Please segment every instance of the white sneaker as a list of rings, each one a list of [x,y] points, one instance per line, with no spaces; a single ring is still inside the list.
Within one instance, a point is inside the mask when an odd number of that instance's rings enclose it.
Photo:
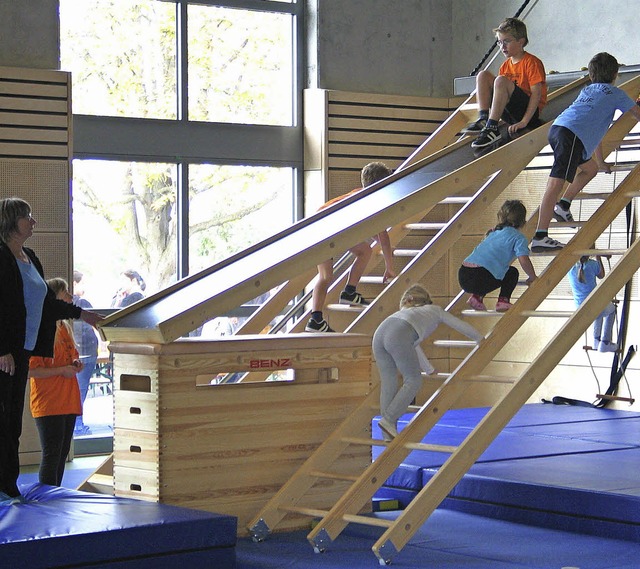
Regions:
[[[601,341],[599,344],[598,351],[601,352],[615,352],[619,349],[618,348],[617,344],[613,342]]]
[[[563,222],[573,222],[575,221],[570,210],[564,210],[558,202],[554,207],[554,211],[553,216],[556,221]]]
[[[550,236],[545,236],[544,238],[540,239],[533,238],[531,242],[531,252],[545,252],[563,249],[564,247],[566,245],[558,241],[549,237]]]

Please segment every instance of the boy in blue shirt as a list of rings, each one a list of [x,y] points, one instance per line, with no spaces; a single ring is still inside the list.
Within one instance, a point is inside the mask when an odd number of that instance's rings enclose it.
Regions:
[[[636,119],[640,122],[640,109],[626,93],[613,85],[618,75],[619,65],[616,59],[608,53],[598,53],[589,61],[588,71],[592,83],[584,88],[574,102],[556,118],[549,131],[548,139],[554,153],[554,160],[540,208],[537,230],[531,244],[531,251],[536,252],[551,251],[563,248],[564,244],[548,236],[548,229],[552,217],[559,221],[574,221],[569,209],[573,199],[595,176],[600,168],[606,169],[602,155],[600,143],[610,125],[616,110],[632,113]],[[570,183],[561,200],[557,202],[566,181]]]

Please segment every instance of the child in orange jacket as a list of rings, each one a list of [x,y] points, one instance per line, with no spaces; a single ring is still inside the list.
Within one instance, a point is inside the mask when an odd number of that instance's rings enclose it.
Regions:
[[[77,416],[83,414],[79,388],[76,375],[83,368],[73,336],[72,330],[68,321],[57,321],[53,358],[31,357],[29,365],[30,385],[30,409],[35,421],[42,447],[42,455],[39,473],[39,483],[54,486],[61,486],[66,461],[70,448]],[[71,303],[72,299],[65,279],[55,278],[47,281],[58,299]]]

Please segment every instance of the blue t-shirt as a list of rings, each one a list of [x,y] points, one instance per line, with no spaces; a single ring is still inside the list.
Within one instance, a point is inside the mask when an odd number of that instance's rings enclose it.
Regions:
[[[479,265],[487,269],[495,278],[499,280],[503,279],[509,267],[516,257],[523,256],[529,256],[528,240],[520,231],[512,227],[505,227],[501,229],[492,231],[475,248],[465,261]]]
[[[589,258],[583,265],[584,276],[585,282],[583,283],[578,280],[578,276],[580,267],[580,261],[573,266],[568,275],[573,294],[574,299],[576,306],[579,306],[588,296],[596,286],[596,282],[597,276],[600,272],[600,266],[597,260]]]
[[[589,160],[611,124],[615,111],[619,110],[623,113],[628,111],[636,104],[624,91],[608,83],[594,83],[584,87],[573,103],[554,120],[553,125],[562,126],[572,131],[580,140],[584,147],[583,160]]]
[[[34,263],[26,263],[18,260],[17,262],[22,277],[23,285],[23,292],[26,311],[26,332],[24,349],[30,351],[35,347],[40,326],[44,301],[47,291],[47,285],[33,264]]]

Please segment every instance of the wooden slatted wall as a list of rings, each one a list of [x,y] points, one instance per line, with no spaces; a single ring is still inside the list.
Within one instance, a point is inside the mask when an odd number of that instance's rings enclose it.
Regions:
[[[30,203],[37,223],[35,232],[26,244],[35,250],[43,264],[47,278],[61,276],[70,280],[72,267],[71,193],[70,189],[72,148],[71,93],[71,79],[69,73],[58,71],[1,67],[0,72],[0,181],[2,197],[18,196]],[[28,407],[25,411],[24,431],[21,440],[21,460],[25,465],[39,462],[40,446]]]
[[[462,102],[462,98],[438,98],[357,93],[315,89],[304,91],[305,113],[305,212],[312,213],[327,200],[347,192],[360,186],[360,169],[370,161],[381,161],[394,168],[404,161],[448,116]]]

